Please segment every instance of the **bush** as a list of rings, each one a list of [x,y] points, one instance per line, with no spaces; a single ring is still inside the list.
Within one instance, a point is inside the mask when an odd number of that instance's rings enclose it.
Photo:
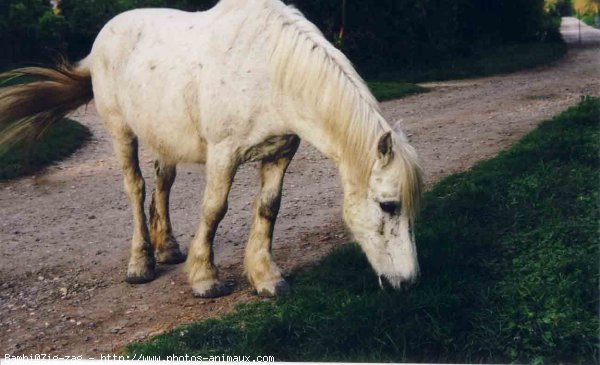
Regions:
[[[558,31],[560,20],[556,14],[551,14],[544,10],[544,0],[506,0],[502,1],[480,0],[456,0],[451,2],[440,0],[379,0],[366,2],[348,1],[347,6],[346,35],[341,46],[352,61],[364,71],[387,69],[410,68],[439,62],[459,56],[468,56],[475,50],[486,46],[510,43],[552,40],[559,38]],[[340,0],[287,0],[295,3],[312,20],[319,26],[330,39],[334,39],[341,23],[342,6]]]
[[[544,10],[544,0],[455,0],[450,2],[442,0],[371,0],[367,1],[347,1],[346,33],[339,45],[354,63],[364,72],[386,69],[408,68],[430,64],[460,56],[467,56],[482,47],[507,43],[540,41],[557,38],[559,21],[558,13],[554,12],[554,17]],[[0,37],[8,47],[7,57],[1,61],[16,61],[38,59],[44,54],[46,47],[65,51],[75,60],[88,54],[95,37],[104,24],[116,14],[132,8],[161,6],[197,11],[212,7],[218,0],[61,0],[62,15],[51,14],[48,0],[0,0]],[[284,0],[295,5],[321,29],[330,40],[335,41],[342,23],[342,0]]]
[[[43,0],[24,0],[14,1],[0,0],[0,39],[3,45],[3,51],[0,55],[0,62],[9,62],[15,60],[30,58],[35,54],[41,52],[38,48],[40,44],[39,40],[40,28],[39,20],[50,6],[45,6]]]

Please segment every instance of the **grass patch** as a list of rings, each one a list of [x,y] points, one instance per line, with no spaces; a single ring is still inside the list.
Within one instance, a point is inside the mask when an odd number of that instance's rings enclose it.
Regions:
[[[596,23],[596,17],[598,16],[597,14],[589,13],[590,14],[585,14],[580,17],[580,20],[584,22],[586,24],[595,28],[600,29],[600,24]]]
[[[510,149],[464,173],[448,177],[427,193],[417,232],[423,276],[419,286],[408,292],[386,292],[379,289],[374,275],[359,248],[354,243],[338,249],[315,266],[292,275],[292,294],[286,298],[238,305],[231,314],[177,329],[144,343],[128,345],[127,352],[148,355],[272,355],[284,361],[339,361],[450,362],[595,363],[598,359],[598,197],[599,128],[600,100],[588,98],[553,120],[545,122]]]
[[[426,88],[411,83],[401,82],[368,82],[368,85],[371,90],[373,94],[379,101],[383,101],[401,98],[412,94],[419,93],[427,92]]]
[[[85,143],[90,138],[91,134],[88,128],[72,120],[65,118],[50,128],[40,141],[36,142],[33,151],[28,151],[25,143],[18,143],[11,146],[6,146],[0,147],[0,181],[34,173],[39,170],[70,155]]]
[[[89,129],[78,122],[65,118],[48,129],[40,140],[35,142],[31,151],[27,142],[22,142],[7,146],[0,146],[0,181],[14,178],[34,173],[51,164],[59,161],[67,157],[83,145],[91,136]],[[0,80],[0,87],[7,87],[13,85],[35,81],[35,80],[29,77],[18,77],[5,80]]]
[[[542,42],[494,46],[476,49],[469,57],[460,57],[424,66],[371,74],[368,84],[376,98],[380,101],[395,99],[417,93],[428,92],[427,88],[414,84],[421,82],[450,80],[489,76],[517,71],[535,67],[550,63],[559,59],[567,53],[567,45],[561,41],[555,42]]]
[[[542,42],[494,46],[476,50],[467,57],[458,57],[451,60],[440,62],[436,64],[381,73],[373,78],[381,81],[396,80],[394,81],[416,82],[437,81],[488,76],[512,72],[539,66],[550,63],[559,59],[567,53],[567,45],[561,41],[556,42]]]

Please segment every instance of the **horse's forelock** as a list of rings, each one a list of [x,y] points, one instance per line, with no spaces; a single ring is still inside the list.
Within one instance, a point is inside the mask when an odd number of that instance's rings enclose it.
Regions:
[[[421,196],[423,187],[423,171],[416,153],[415,149],[406,142],[401,142],[397,157],[399,158],[402,165],[403,171],[400,183],[400,187],[402,196],[402,203],[404,208],[411,220],[414,220],[419,209]]]

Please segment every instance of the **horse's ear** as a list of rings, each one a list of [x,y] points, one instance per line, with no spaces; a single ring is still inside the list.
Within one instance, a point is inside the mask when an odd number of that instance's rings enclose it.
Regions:
[[[403,119],[398,119],[394,124],[392,128],[395,132],[399,132],[402,131]]]
[[[392,134],[390,130],[380,138],[378,143],[377,150],[378,157],[382,163],[382,167],[386,165],[392,160],[394,155],[393,149],[393,145]]]

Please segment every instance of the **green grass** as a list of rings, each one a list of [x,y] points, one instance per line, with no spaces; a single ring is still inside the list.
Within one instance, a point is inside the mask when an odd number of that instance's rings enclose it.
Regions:
[[[50,128],[45,134],[42,139],[34,144],[34,149],[28,152],[25,143],[18,143],[8,147],[0,147],[0,181],[34,173],[45,167],[70,155],[86,142],[90,138],[91,134],[88,128],[70,119],[63,119]]]
[[[411,83],[401,82],[378,82],[368,82],[368,85],[371,90],[376,98],[380,101],[384,101],[394,99],[396,99],[413,94],[427,92],[427,89],[417,85]]]
[[[511,148],[493,159],[479,163],[472,170],[446,178],[427,193],[417,229],[417,238],[423,275],[419,286],[407,292],[380,291],[375,277],[359,248],[354,243],[341,247],[313,267],[293,274],[291,279],[292,293],[286,298],[238,305],[232,313],[177,329],[144,343],[128,345],[128,353],[165,356],[171,354],[210,355],[272,355],[284,361],[340,361],[449,362],[596,363],[598,359],[598,254],[600,113],[600,99],[585,98],[580,105],[541,125]]]
[[[597,15],[592,13],[588,13],[590,14],[585,14],[580,17],[580,20],[584,22],[586,24],[593,27],[600,29],[600,27],[597,23],[596,25],[595,19]]]
[[[21,142],[8,146],[0,146],[0,181],[14,178],[34,173],[51,164],[59,161],[67,157],[83,145],[90,138],[91,134],[88,128],[75,121],[65,118],[48,129],[44,134],[41,139],[32,144],[27,144],[27,142]],[[20,77],[7,80],[0,80],[0,87],[6,87],[20,83],[24,83],[34,81],[33,79],[25,77]],[[32,145],[33,149],[29,149]]]
[[[371,78],[383,81],[425,82],[488,76],[518,71],[547,64],[557,60],[566,54],[567,50],[566,44],[560,40],[555,42],[542,42],[494,46],[479,49],[467,57],[459,57],[448,61],[444,61],[419,68],[410,68],[381,73]]]
[[[556,42],[530,43],[497,46],[478,49],[471,55],[467,57],[460,57],[447,61],[440,62],[419,68],[410,68],[373,74],[369,78],[368,84],[376,98],[380,101],[395,99],[418,93],[427,92],[428,88],[414,84],[418,82],[437,81],[489,76],[517,71],[544,65],[557,60],[567,53],[567,45],[561,41]]]

